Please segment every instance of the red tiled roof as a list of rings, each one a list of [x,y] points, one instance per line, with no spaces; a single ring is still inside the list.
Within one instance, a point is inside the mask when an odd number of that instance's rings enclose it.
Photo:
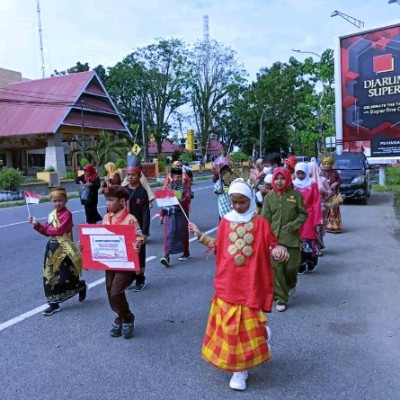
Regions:
[[[208,154],[219,154],[224,152],[224,149],[222,143],[215,139],[211,139],[209,145],[208,150]]]
[[[0,91],[0,137],[45,133],[55,133],[67,117],[72,107],[78,100],[83,92],[108,96],[94,78],[95,74],[93,70],[85,72],[17,83],[10,84],[4,90]],[[101,111],[116,113],[115,109],[105,102],[101,104],[101,98],[85,99],[84,107],[92,110],[100,115],[86,115],[86,109],[84,112],[85,126],[94,126],[99,128],[125,130],[124,126],[119,117],[112,116],[109,122],[106,122],[105,113],[101,115]],[[73,115],[77,113],[72,110],[69,123],[80,125],[82,121],[77,122]],[[97,118],[97,123],[93,120]]]
[[[168,140],[164,140],[162,144],[162,153],[172,153],[177,150],[179,151],[180,149],[181,148]],[[151,154],[156,154],[158,153],[157,149],[157,145],[155,141],[151,141],[148,145],[148,153]]]

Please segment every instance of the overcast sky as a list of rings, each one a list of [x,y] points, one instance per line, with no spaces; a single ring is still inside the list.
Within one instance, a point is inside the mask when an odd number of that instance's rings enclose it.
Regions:
[[[332,11],[337,10],[363,21],[366,29],[400,23],[400,8],[398,4],[389,5],[387,0],[211,0],[40,0],[46,77],[56,69],[61,70],[74,66],[77,61],[88,62],[91,68],[101,64],[106,67],[113,66],[136,48],[153,43],[156,38],[179,38],[190,44],[203,37],[203,15],[208,14],[210,37],[229,46],[237,52],[238,60],[249,73],[249,79],[253,81],[260,68],[269,66],[276,61],[286,62],[292,54],[302,60],[306,57],[292,52],[293,48],[320,54],[327,48],[334,48],[336,37],[359,31],[356,27],[340,17],[330,17]],[[0,0],[0,67],[19,71],[27,78],[41,78],[41,65],[36,0]]]

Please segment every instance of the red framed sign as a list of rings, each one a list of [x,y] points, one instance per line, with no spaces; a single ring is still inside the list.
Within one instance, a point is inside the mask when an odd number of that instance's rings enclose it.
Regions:
[[[108,270],[123,271],[140,271],[138,253],[133,249],[133,244],[136,240],[135,228],[134,225],[106,225],[84,224],[79,224],[78,227],[82,253],[82,263],[84,269]]]

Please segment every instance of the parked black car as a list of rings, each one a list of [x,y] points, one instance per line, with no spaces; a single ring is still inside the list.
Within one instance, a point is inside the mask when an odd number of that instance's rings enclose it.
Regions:
[[[335,163],[333,168],[337,170],[340,176],[342,182],[340,186],[340,193],[344,199],[349,199],[360,200],[363,204],[367,204],[367,199],[371,193],[371,180],[370,167],[364,153],[360,152],[344,152],[340,155],[335,155]]]

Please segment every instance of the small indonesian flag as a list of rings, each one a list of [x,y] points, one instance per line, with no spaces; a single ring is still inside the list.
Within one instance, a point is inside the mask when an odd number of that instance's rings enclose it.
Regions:
[[[156,192],[155,190],[156,202],[158,207],[166,207],[170,206],[179,205],[179,202],[173,190],[157,190]]]
[[[27,204],[38,204],[42,196],[38,194],[26,191],[24,191],[24,194],[26,201]]]

